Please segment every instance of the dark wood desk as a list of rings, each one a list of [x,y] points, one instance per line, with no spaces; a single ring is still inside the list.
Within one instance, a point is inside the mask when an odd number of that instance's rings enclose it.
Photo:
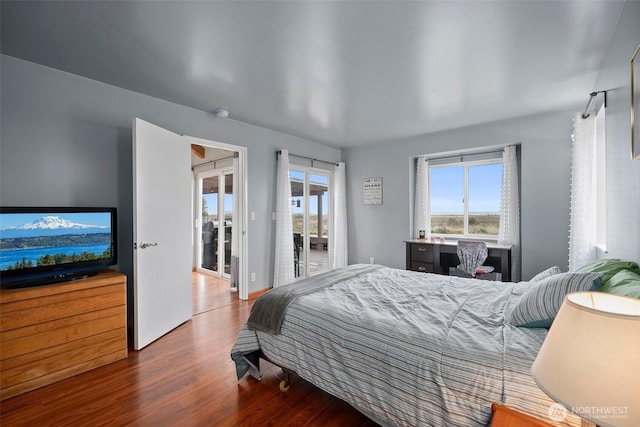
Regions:
[[[459,264],[457,256],[457,241],[449,240],[443,243],[433,242],[423,239],[418,239],[414,240],[406,240],[406,269],[416,271],[429,272],[438,274],[449,275],[449,267],[455,267]],[[502,273],[502,281],[511,281],[511,253],[512,245],[508,244],[487,243],[488,253],[488,259],[483,263],[494,267],[496,272]]]

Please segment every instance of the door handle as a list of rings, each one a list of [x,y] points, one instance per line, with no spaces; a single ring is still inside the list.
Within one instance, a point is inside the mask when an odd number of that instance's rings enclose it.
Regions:
[[[159,243],[150,243],[142,241],[140,245],[140,249],[144,249],[148,247],[155,246],[159,245],[157,244]],[[137,249],[137,244],[138,243],[134,244],[134,249]]]

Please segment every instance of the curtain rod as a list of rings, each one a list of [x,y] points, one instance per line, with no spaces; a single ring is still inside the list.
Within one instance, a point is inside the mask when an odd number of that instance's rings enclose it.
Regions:
[[[607,99],[607,90],[602,90],[604,91],[594,91],[590,93],[590,97],[586,106],[584,112],[581,117],[584,119],[588,118],[590,115],[589,110],[596,97],[599,93],[604,93],[604,105],[606,109]]]
[[[329,164],[337,166],[339,165],[338,162],[332,162],[318,159],[300,155],[289,153],[290,156],[296,157],[308,160],[312,162],[312,168],[313,166],[313,162],[319,162],[327,164]],[[281,154],[281,150],[276,151],[276,158]]]
[[[196,165],[196,167],[212,163],[214,164],[214,170],[216,167],[216,163],[225,160],[232,159],[240,156],[238,152],[234,152],[234,154],[230,156],[218,159],[212,160]],[[194,170],[194,166],[190,169]]]
[[[426,155],[417,156],[417,158],[421,158],[425,160],[434,161],[453,159],[463,158],[464,157],[479,156],[489,154],[498,153],[502,153],[506,147],[511,146],[517,146],[520,144],[508,144],[508,145],[496,147],[495,149],[490,149],[474,152],[463,153],[457,154],[451,154],[440,156],[430,157]]]

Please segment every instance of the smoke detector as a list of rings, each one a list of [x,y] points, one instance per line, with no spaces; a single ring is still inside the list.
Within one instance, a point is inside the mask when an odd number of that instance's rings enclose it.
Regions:
[[[228,118],[229,116],[229,111],[224,109],[218,109],[214,111],[215,116],[221,118]]]

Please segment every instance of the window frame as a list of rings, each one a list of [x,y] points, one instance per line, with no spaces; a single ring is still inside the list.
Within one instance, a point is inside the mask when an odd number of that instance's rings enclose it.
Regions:
[[[234,172],[233,166],[225,166],[225,167],[203,170],[196,173],[197,197],[196,218],[198,239],[202,234],[203,221],[202,214],[203,199],[202,188],[204,179],[218,177],[218,188],[224,191],[218,191],[216,198],[217,210],[216,214],[218,222],[217,236],[218,246],[216,249],[219,255],[217,261],[217,270],[208,269],[202,267],[203,255],[201,247],[197,249],[196,265],[195,267],[198,272],[218,277],[229,279],[231,274],[225,272],[225,263],[232,261],[226,259],[225,244],[225,237],[226,220],[225,209],[227,205],[225,202],[225,196],[226,180],[233,176]],[[233,202],[231,208],[233,216]]]
[[[497,234],[469,234],[469,167],[497,164],[502,164],[504,174],[504,162],[501,153],[496,152],[501,157],[473,160],[464,160],[464,156],[460,156],[461,160],[455,161],[439,162],[435,158],[436,164],[429,164],[429,203],[431,204],[432,193],[431,188],[433,182],[431,172],[434,168],[456,167],[463,166],[463,172],[463,234],[455,234],[439,233],[431,231],[432,236],[449,238],[454,239],[463,239],[465,238],[480,239],[484,241],[498,241],[499,237],[499,229]],[[430,223],[434,214],[430,211]],[[502,213],[498,211],[499,217]],[[501,186],[499,191],[502,192]]]
[[[309,219],[310,213],[310,188],[311,184],[310,175],[315,175],[326,176],[328,179],[327,189],[329,194],[327,199],[328,231],[327,261],[328,260],[327,268],[330,269],[330,261],[332,257],[333,250],[331,242],[331,233],[334,227],[333,220],[333,192],[334,174],[332,170],[302,165],[295,163],[290,163],[289,168],[289,183],[292,181],[291,174],[292,170],[303,174],[303,194],[302,198],[304,202],[303,213],[304,222],[303,223],[303,235],[309,236],[310,223]],[[311,272],[309,269],[309,262],[305,262],[303,271],[301,269],[300,276],[295,279],[300,280],[329,270],[320,270]],[[310,260],[310,239],[306,238],[303,245],[303,252],[304,260]],[[292,194],[292,201],[294,196]]]

